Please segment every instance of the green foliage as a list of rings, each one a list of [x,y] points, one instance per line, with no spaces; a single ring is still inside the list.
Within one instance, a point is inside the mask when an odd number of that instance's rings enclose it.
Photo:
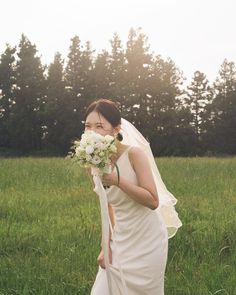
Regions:
[[[65,150],[68,148],[66,144],[69,139],[71,134],[66,131],[70,125],[70,119],[69,112],[73,113],[67,100],[65,86],[64,62],[61,57],[60,53],[56,53],[54,58],[54,62],[50,64],[48,69],[47,86],[47,95],[45,103],[44,120],[42,144],[44,149],[52,150],[60,152],[61,150]]]
[[[17,294],[53,295],[72,294],[88,295],[90,291],[97,272],[97,263],[96,259],[100,251],[101,233],[100,211],[98,198],[93,192],[89,181],[81,169],[66,158],[25,158],[1,159],[0,174],[0,294],[8,295]],[[183,224],[174,238],[169,240],[169,248],[168,261],[165,278],[165,294],[178,295],[190,295],[223,294],[234,295],[236,291],[234,271],[236,255],[235,251],[236,243],[235,233],[236,229],[235,204],[236,178],[236,158],[183,158],[172,157],[157,159],[157,164],[167,188],[175,195],[178,200],[176,207]]]
[[[215,98],[210,109],[211,111],[211,117],[212,123],[209,134],[212,139],[212,143],[215,145],[218,152],[230,154],[235,154],[236,148],[236,70],[235,63],[230,62],[225,59],[222,65],[220,70],[219,75],[215,83]]]
[[[13,48],[8,45],[5,51],[1,56],[0,63],[0,146],[10,147],[10,132],[9,119],[11,111],[14,101],[14,85],[16,81],[16,71],[15,56],[16,48]]]
[[[37,54],[36,46],[31,44],[31,42],[23,35],[22,35],[19,46],[19,50],[17,53],[18,58],[16,62],[15,69],[16,80],[13,91],[14,97],[14,102],[12,105],[8,120],[8,130],[10,138],[10,147],[18,149],[28,151],[41,148],[41,140],[43,132],[42,127],[42,121],[43,107],[46,91],[46,87],[44,73],[45,67],[42,66],[40,59],[36,54]]]
[[[83,123],[86,107],[94,100],[100,98],[110,98],[118,103],[123,117],[131,121],[145,136],[150,142],[155,155],[167,156],[172,155],[178,156],[227,154],[234,155],[236,151],[236,72],[234,62],[224,61],[220,70],[219,75],[214,84],[210,86],[204,73],[196,70],[190,85],[183,89],[183,74],[171,58],[164,59],[150,51],[150,47],[147,36],[143,32],[141,28],[136,29],[132,28],[129,32],[125,48],[118,35],[114,34],[110,41],[111,50],[105,50],[95,55],[89,40],[83,45],[78,35],[72,38],[66,63],[62,58],[60,53],[56,53],[54,60],[47,68],[42,65],[35,46],[23,34],[18,47],[13,48],[8,45],[0,60],[0,147],[18,151],[23,154],[28,155],[33,153],[53,155],[66,155],[73,140],[81,136],[84,129]]]

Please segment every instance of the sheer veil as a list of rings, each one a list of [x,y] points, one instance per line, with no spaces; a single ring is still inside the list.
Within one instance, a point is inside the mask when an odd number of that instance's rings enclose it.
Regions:
[[[168,238],[172,237],[177,233],[178,228],[182,226],[182,222],[179,218],[174,206],[177,202],[177,200],[167,189],[162,179],[158,169],[149,143],[140,132],[136,129],[134,125],[125,119],[123,117],[121,120],[121,132],[123,136],[122,143],[132,146],[136,146],[141,148],[146,154],[148,158],[152,172],[155,182],[159,198],[159,206],[155,210],[160,212],[165,222],[168,233]]]

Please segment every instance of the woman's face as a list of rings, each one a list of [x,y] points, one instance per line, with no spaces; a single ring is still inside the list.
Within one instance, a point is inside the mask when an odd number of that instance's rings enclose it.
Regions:
[[[110,122],[105,119],[102,115],[95,111],[93,111],[87,116],[85,124],[85,131],[90,130],[91,130],[102,135],[110,135],[114,136],[114,134],[118,133],[120,129],[119,127],[115,127],[115,129],[110,123]]]

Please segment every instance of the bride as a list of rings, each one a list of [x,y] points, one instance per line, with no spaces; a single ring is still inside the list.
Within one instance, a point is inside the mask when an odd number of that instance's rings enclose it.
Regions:
[[[109,221],[109,237],[107,234],[107,245],[105,234],[103,230],[101,251],[98,257],[98,271],[90,295],[164,295],[164,279],[168,253],[168,238],[172,237],[182,224],[174,207],[177,201],[174,197],[166,188],[161,178],[149,145],[145,139],[131,123],[123,119],[115,103],[110,100],[101,99],[92,103],[87,109],[85,116],[85,130],[92,130],[102,135],[111,135],[116,137],[117,152],[111,161],[118,166],[118,170],[112,169],[111,173],[105,174],[101,177],[102,184],[107,187],[106,191],[102,188],[98,191],[95,177],[89,170],[89,177],[93,177],[94,191],[98,193],[101,202],[102,195],[106,197],[108,211],[101,210],[103,226]]]

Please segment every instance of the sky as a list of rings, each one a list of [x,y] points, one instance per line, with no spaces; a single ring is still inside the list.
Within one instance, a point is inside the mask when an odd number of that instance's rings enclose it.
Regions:
[[[82,44],[90,40],[93,49],[98,53],[103,49],[110,50],[110,40],[115,32],[120,36],[123,46],[126,46],[129,31],[131,27],[137,30],[139,26],[148,38],[150,46],[150,51],[165,58],[170,57],[183,73],[189,84],[194,72],[198,70],[206,74],[209,81],[213,82],[217,76],[221,65],[225,58],[236,63],[236,44],[235,37],[236,19],[235,15],[236,9],[236,0],[230,0],[115,0],[39,0],[10,0],[1,2],[0,33],[0,54],[4,51],[7,43],[13,46],[18,45],[23,32],[36,47],[43,63],[48,64],[53,61],[55,52],[60,52],[65,59],[69,53],[70,39],[76,35],[80,37]]]

